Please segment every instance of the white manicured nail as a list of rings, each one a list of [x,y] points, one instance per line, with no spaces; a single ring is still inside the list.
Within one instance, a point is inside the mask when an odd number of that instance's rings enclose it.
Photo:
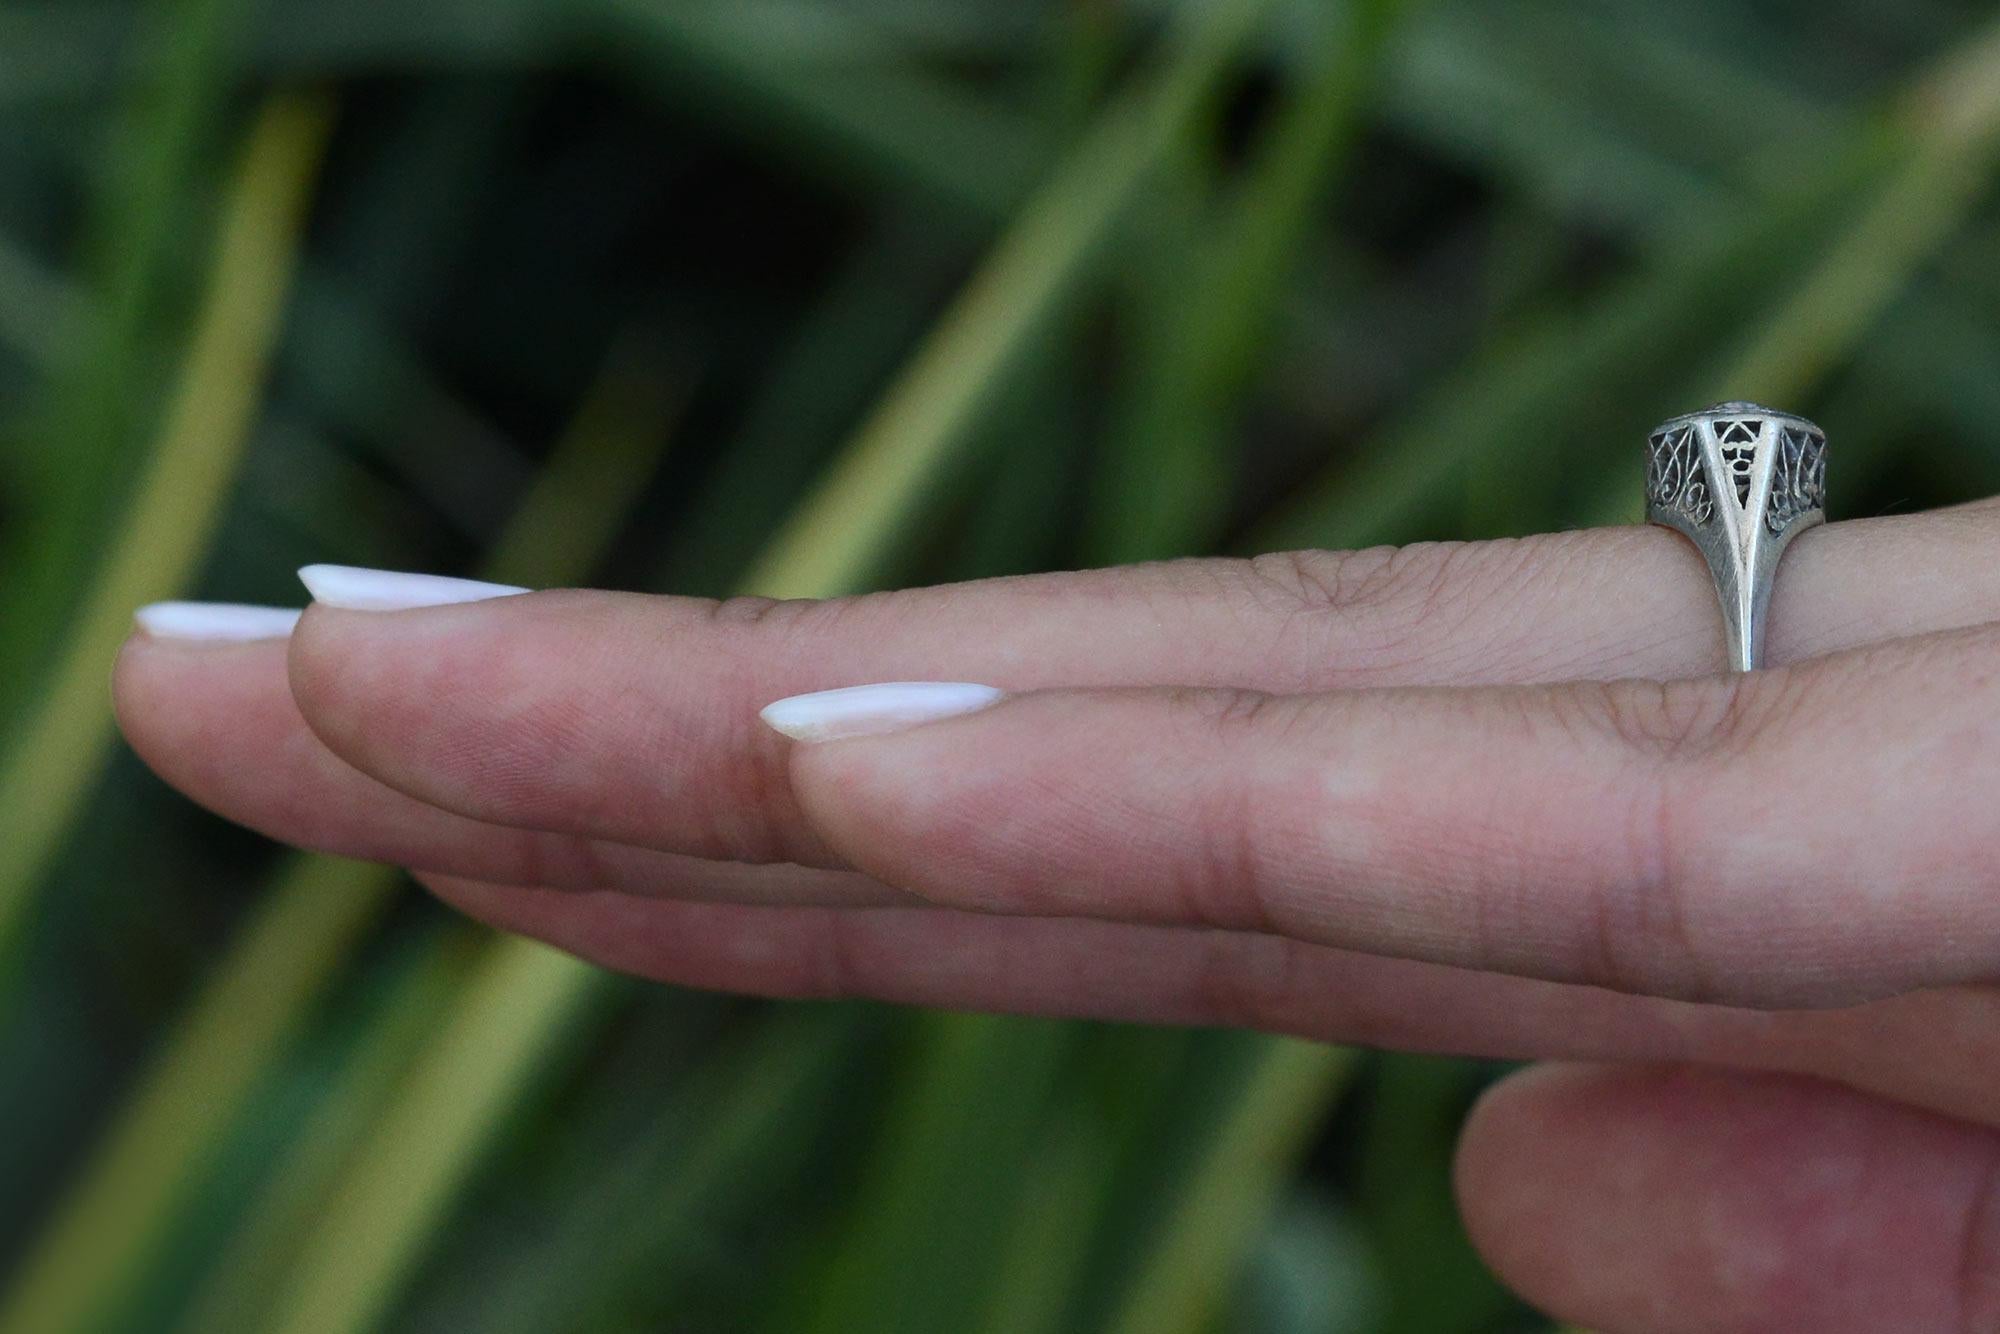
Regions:
[[[140,631],[154,638],[222,643],[283,639],[291,634],[301,615],[298,610],[263,606],[185,601],[156,603],[138,609],[133,616]]]
[[[341,609],[389,611],[467,603],[517,595],[530,591],[520,587],[426,574],[384,571],[318,563],[300,569],[299,576],[316,602]]]
[[[896,732],[930,722],[977,712],[999,702],[1004,692],[989,686],[968,683],[906,682],[859,686],[791,697],[769,705],[760,713],[764,721],[777,731],[798,741],[819,742]]]

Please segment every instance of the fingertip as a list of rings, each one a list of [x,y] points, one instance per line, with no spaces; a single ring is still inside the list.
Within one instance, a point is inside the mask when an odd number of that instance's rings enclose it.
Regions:
[[[111,705],[115,724],[131,746],[138,750],[137,733],[142,725],[146,712],[145,685],[145,663],[149,642],[143,634],[133,633],[123,642],[113,663],[109,683]]]
[[[604,617],[578,618],[575,600],[596,595],[549,593],[453,603],[406,614],[312,604],[292,638],[285,669],[292,702],[314,736],[335,756],[377,781],[425,803],[484,822],[561,829],[537,803],[550,775],[576,762],[568,734],[587,716],[578,701],[613,647],[602,639]],[[631,722],[621,735],[628,745],[643,745],[640,730],[650,724],[641,698],[627,693],[614,701]],[[623,789],[608,784],[583,793],[578,805],[618,799]]]
[[[1532,1297],[1560,1289],[1564,1266],[1567,1182],[1521,1172],[1521,1163],[1538,1159],[1539,1147],[1561,1131],[1558,1121],[1568,1099],[1587,1085],[1592,1073],[1586,1067],[1547,1061],[1522,1069],[1488,1087],[1477,1099],[1462,1128],[1453,1166],[1453,1190],[1469,1240],[1486,1263],[1515,1289]]]
[[[282,708],[289,703],[283,686],[285,643],[277,639],[192,646],[137,633],[121,646],[111,672],[110,695],[115,722],[132,751],[162,779],[200,800],[222,772],[283,733]]]
[[[127,637],[113,662],[110,678],[114,711],[121,726],[142,727],[173,718],[189,701],[229,694],[250,678],[277,673],[287,647],[279,637],[230,643],[219,641],[196,644],[157,637],[140,631]]]
[[[1820,1334],[1958,1329],[1964,1276],[1957,1261],[1978,1203],[1977,1180],[1999,1149],[1988,1132],[1811,1079],[1695,1067],[1569,1065],[1538,1068],[1504,1081],[1486,1094],[1465,1127],[1455,1180],[1469,1236],[1495,1273],[1534,1304],[1585,1327],[1640,1330],[1763,1328],[1773,1312]]]

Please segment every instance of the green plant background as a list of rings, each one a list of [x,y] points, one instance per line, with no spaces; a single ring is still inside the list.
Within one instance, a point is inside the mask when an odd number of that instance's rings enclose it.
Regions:
[[[0,1334],[70,1330],[1497,1331],[1545,1328],[1486,1277],[1453,1222],[1447,1175],[1455,1126],[1493,1068],[1244,1036],[748,1001],[637,985],[456,921],[386,870],[288,854],[189,808],[117,747],[103,682],[133,605],[172,595],[296,603],[291,569],[312,559],[682,592],[796,595],[1207,551],[1507,534],[1635,517],[1640,438],[1654,420],[1724,396],[1782,401],[1830,427],[1842,512],[1905,509],[2000,490],[2000,240],[1989,188],[2000,143],[2000,34],[1993,5],[1946,0],[370,0],[8,0],[0,9],[0,1265]]]

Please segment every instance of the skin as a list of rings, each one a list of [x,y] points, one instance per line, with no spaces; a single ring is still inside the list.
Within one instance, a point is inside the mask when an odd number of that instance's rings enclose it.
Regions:
[[[1550,1313],[1606,1331],[2000,1331],[2000,505],[1808,532],[1786,557],[1770,635],[1771,670],[1730,678],[1706,569],[1687,542],[1660,529],[1610,529],[1496,543],[1180,563],[796,604],[560,592],[396,613],[310,609],[290,642],[219,645],[134,637],[117,667],[117,708],[130,743],[167,780],[217,813],[298,845],[403,865],[465,913],[613,968],[676,984],[788,997],[861,996],[933,1006],[1248,1027],[1334,1041],[1541,1061],[1488,1094],[1464,1131],[1458,1186],[1470,1233],[1501,1277]],[[894,734],[801,746],[758,722],[763,704],[806,691],[888,680],[976,680],[1010,692],[995,708]]]

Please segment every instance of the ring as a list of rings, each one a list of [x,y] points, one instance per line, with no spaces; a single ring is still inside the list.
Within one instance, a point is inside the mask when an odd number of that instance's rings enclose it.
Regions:
[[[1692,539],[1707,560],[1720,599],[1732,665],[1738,671],[1754,671],[1761,663],[1766,618],[1775,573],[1784,550],[1796,534],[1824,521],[1826,435],[1811,421],[1746,402],[1729,402],[1667,421],[1650,436],[1646,520],[1672,528]]]

